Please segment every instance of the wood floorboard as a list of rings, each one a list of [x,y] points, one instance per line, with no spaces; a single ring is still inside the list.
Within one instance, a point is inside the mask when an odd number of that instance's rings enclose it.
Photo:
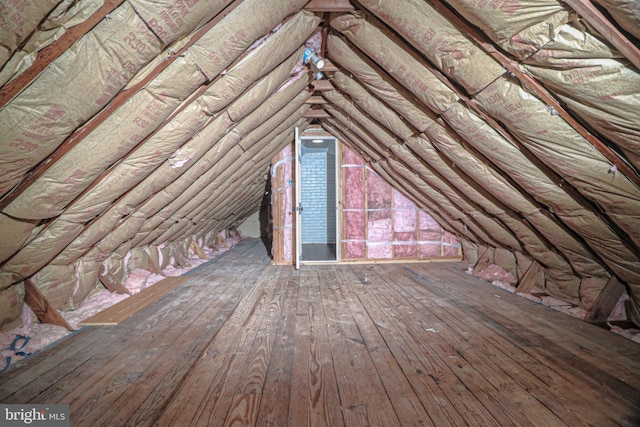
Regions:
[[[445,425],[465,425],[464,420],[436,382],[433,376],[428,374],[429,359],[423,356],[426,355],[412,345],[406,334],[402,334],[397,324],[401,319],[398,313],[402,308],[400,303],[392,304],[375,297],[367,288],[372,284],[368,279],[364,284],[364,277],[350,270],[339,268],[343,283],[352,282],[354,286],[361,287],[360,297],[363,304],[367,309],[378,330],[383,337],[387,346],[401,367],[403,373],[426,412],[431,422],[436,426]],[[424,425],[429,425],[428,419]]]
[[[365,342],[365,338],[357,323],[349,306],[349,296],[344,295],[342,288],[328,273],[328,268],[319,269],[320,280],[318,286],[323,302],[323,307],[327,323],[329,338],[343,411],[346,426],[373,425],[395,426],[400,425],[398,417],[390,400],[387,395],[383,381],[380,375],[374,375],[377,371],[373,360]]]
[[[109,405],[110,411],[100,411],[104,414],[102,418],[95,421],[99,424],[106,423],[109,418],[117,425],[123,425],[128,419],[132,425],[140,425],[149,420],[156,419],[159,415],[159,408],[163,407],[172,392],[211,338],[231,314],[233,307],[239,302],[240,292],[234,293],[230,292],[233,284],[227,283],[224,291],[229,297],[215,300],[204,304],[200,303],[198,308],[203,308],[202,312],[194,307],[190,311],[191,316],[187,319],[183,317],[175,324],[181,324],[183,328],[177,328],[174,333],[174,338],[143,372],[139,380],[139,386],[126,388],[118,398]],[[116,417],[108,414],[112,411],[117,412]]]
[[[152,286],[145,289],[141,292],[130,297],[80,322],[78,326],[90,326],[117,325],[132,315],[166,295],[185,281],[187,277],[169,277],[164,279]]]
[[[396,356],[380,329],[380,325],[376,323],[374,319],[379,318],[380,314],[374,302],[367,300],[367,292],[357,294],[354,288],[359,281],[355,275],[351,276],[341,273],[346,271],[342,267],[332,270],[338,279],[332,282],[331,288],[342,289],[344,298],[348,303],[357,326],[362,331],[363,343],[366,347],[375,367],[377,375],[379,375],[400,423],[404,425],[416,425],[423,426],[434,425],[427,411],[420,401],[416,396],[416,392],[407,378],[399,360],[403,355]]]
[[[487,403],[485,398],[483,378],[479,377],[472,368],[465,364],[453,347],[446,342],[439,333],[432,333],[441,327],[425,316],[429,315],[428,311],[416,301],[412,295],[389,292],[387,286],[382,286],[382,290],[377,297],[386,302],[392,307],[397,305],[400,309],[394,314],[398,320],[396,327],[402,330],[408,338],[409,344],[415,348],[419,354],[430,356],[426,360],[424,374],[431,376],[438,386],[465,419],[465,423],[478,423],[482,425],[504,425],[507,418],[501,408],[487,408]],[[377,288],[387,283],[372,277],[372,271],[368,271],[367,282],[372,291],[378,294]],[[432,332],[425,340],[425,332]]]
[[[476,345],[477,337],[489,337],[493,343],[500,343],[499,339],[499,335],[492,334],[491,331],[499,331],[507,339],[506,343],[516,343],[519,347],[506,349],[504,354],[509,358],[515,359],[514,355],[518,357],[523,353],[525,354],[537,345],[531,342],[531,337],[526,338],[514,334],[514,332],[498,324],[491,319],[478,315],[472,308],[460,305],[463,303],[457,303],[468,315],[462,328],[456,328],[462,331],[461,336],[465,341],[470,342],[470,346],[474,354],[489,360],[492,355],[498,353],[491,351],[483,357],[482,350],[489,347]],[[552,370],[556,367],[552,364],[549,366],[545,366],[537,371],[542,374],[547,374],[543,379],[545,383],[553,387],[564,389],[566,395],[574,394],[570,384],[565,384],[565,381],[559,382],[555,380],[555,374]],[[444,322],[443,324],[449,326],[458,326],[455,316],[450,315],[458,312],[448,308],[444,303],[439,304],[448,310],[440,312],[440,317]],[[431,295],[424,298],[425,301],[435,301],[439,300]],[[536,360],[528,365],[534,367],[539,366],[540,360]],[[521,379],[525,376],[516,372],[515,378]],[[499,366],[501,369],[509,368],[508,364]],[[487,330],[483,330],[486,324],[492,326]],[[509,359],[501,358],[505,363]],[[531,384],[527,384],[528,388],[535,382]],[[528,366],[524,362],[522,366]],[[518,367],[515,364],[512,369]],[[462,349],[458,345],[457,349]],[[584,399],[580,399],[584,404]]]
[[[501,323],[486,315],[494,310],[487,306],[478,311],[464,301],[467,297],[477,306],[480,296],[461,296],[455,299],[458,308],[454,311],[465,313],[465,323],[463,327],[468,340],[470,331],[490,325],[489,329],[479,336],[492,337],[492,332],[497,332],[505,338],[507,343],[514,343],[519,347],[506,352],[514,358],[530,355],[534,358],[523,365],[546,375],[546,384],[555,390],[562,391],[564,405],[557,400],[553,401],[545,400],[544,404],[554,407],[556,411],[564,412],[565,416],[581,420],[582,425],[605,425],[612,422],[608,414],[615,413],[619,406],[616,399],[611,399],[608,393],[602,394],[603,387],[590,388],[589,384],[593,383],[594,379],[584,375],[585,365],[581,359],[583,353],[579,352],[570,357],[562,358],[553,357],[559,350],[558,342],[549,341],[535,332],[535,328],[520,330],[510,318],[503,317]],[[585,416],[581,408],[587,410],[591,404],[599,405],[608,404],[612,411],[594,416]],[[445,325],[455,325],[455,318],[443,314]],[[434,296],[426,294],[425,301],[439,301]],[[480,354],[481,347],[473,346],[472,351],[474,355]],[[503,291],[500,296],[518,298]],[[442,297],[444,290],[440,289],[435,293]],[[418,292],[425,292],[426,287],[417,288]],[[431,285],[436,286],[432,276],[429,281]],[[604,381],[616,381],[611,377],[606,377]],[[498,336],[493,336],[491,341],[496,342]],[[533,304],[537,309],[549,310]],[[433,287],[429,287],[429,291],[434,291]],[[409,276],[408,280],[416,280]],[[490,296],[495,298],[495,293]],[[440,305],[447,305],[441,302]]]
[[[296,305],[296,320],[293,355],[292,378],[292,387],[289,410],[289,425],[310,426],[345,426],[336,375],[329,338],[328,324],[321,301],[318,287],[313,284],[317,274],[315,268],[304,268],[299,272],[293,273],[299,284],[299,293]]]
[[[510,332],[518,337],[527,336],[526,346],[532,349],[541,348],[553,349],[551,356],[557,358],[551,363],[555,365],[564,363],[567,370],[579,365],[580,372],[588,373],[588,378],[606,384],[622,393],[632,402],[640,403],[640,378],[636,375],[640,368],[640,359],[638,355],[637,344],[621,337],[612,337],[610,332],[557,312],[551,309],[537,305],[499,289],[482,287],[474,290],[476,296],[462,295],[456,288],[448,291],[465,303],[465,310],[480,318],[484,324],[493,323],[496,329]],[[496,304],[482,304],[483,298],[478,292],[500,297]],[[535,318],[528,316],[513,316],[514,308],[510,301],[518,303],[519,312],[531,313]],[[598,354],[607,350],[609,363],[602,365]],[[580,354],[580,363],[576,365],[575,354]],[[616,346],[611,347],[612,339],[616,341]],[[438,273],[434,273],[431,278],[438,277]],[[624,349],[621,354],[620,348]]]
[[[128,344],[122,347],[116,357],[112,352],[99,352],[91,361],[94,369],[84,369],[83,372],[95,372],[80,383],[77,376],[69,376],[75,381],[66,386],[70,393],[60,397],[61,401],[70,403],[74,408],[78,408],[75,419],[82,424],[89,425],[95,422],[96,418],[113,407],[123,410],[120,397],[134,391],[130,386],[135,384],[136,397],[144,394],[150,384],[147,380],[156,377],[156,381],[163,379],[156,375],[158,362],[168,359],[166,355],[175,352],[174,346],[181,343],[181,338],[206,306],[194,303],[191,298],[176,306],[185,305],[186,312],[178,316],[178,310],[171,310],[161,324],[166,327],[156,327],[147,333],[134,335],[132,339],[122,340]],[[38,398],[46,400],[45,395]],[[192,313],[192,317],[184,316]],[[121,416],[120,410],[117,415]],[[109,360],[108,355],[112,356]]]
[[[501,366],[493,363],[496,353],[491,343],[483,339],[479,331],[482,325],[465,317],[462,329],[456,329],[459,318],[449,315],[445,304],[429,304],[437,298],[425,299],[416,296],[409,290],[405,293],[403,288],[411,288],[411,283],[399,283],[402,279],[386,282],[392,287],[397,286],[397,293],[404,295],[410,303],[409,310],[418,314],[414,316],[414,322],[420,325],[434,337],[434,342],[439,343],[434,353],[447,356],[442,360],[469,389],[479,398],[495,418],[499,413],[504,418],[498,421],[501,425],[516,423],[522,425],[534,425],[541,423],[548,426],[564,424],[542,404],[528,394],[527,386],[519,381],[523,374],[521,367],[508,358],[503,359]],[[506,403],[494,397],[506,393],[512,398]],[[471,354],[466,354],[469,348]],[[455,363],[446,363],[448,360]],[[536,424],[532,423],[533,418]]]
[[[459,270],[459,263],[434,263],[303,266],[301,270],[271,265],[259,242],[249,239],[220,257],[189,272],[181,286],[116,326],[88,327],[17,365],[0,376],[0,403],[70,403],[72,426],[383,426],[640,426],[640,346],[624,338],[496,288]]]

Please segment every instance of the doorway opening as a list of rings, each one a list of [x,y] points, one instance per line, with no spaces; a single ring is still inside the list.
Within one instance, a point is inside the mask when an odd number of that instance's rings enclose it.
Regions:
[[[302,136],[299,140],[297,168],[299,172],[297,175],[299,192],[298,196],[299,232],[300,236],[298,246],[299,261],[304,263],[323,262],[335,262],[339,260],[338,247],[338,219],[337,140],[332,137],[308,137]]]

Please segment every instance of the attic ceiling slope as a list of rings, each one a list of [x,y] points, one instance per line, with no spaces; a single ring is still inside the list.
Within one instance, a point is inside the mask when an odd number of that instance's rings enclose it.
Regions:
[[[584,165],[582,173],[586,175],[588,170],[597,170],[603,171],[597,180],[606,187],[600,188],[591,193],[585,188],[585,182],[574,180],[574,175],[579,175],[576,169],[581,170],[580,165],[572,164],[571,172],[562,168],[569,163],[560,163],[561,158],[557,155],[575,158],[581,158],[588,156],[598,158],[599,154],[593,152],[593,147],[584,139],[582,139],[578,128],[575,132],[561,120],[553,115],[553,110],[547,108],[546,114],[541,107],[536,116],[539,116],[540,123],[545,123],[545,129],[537,131],[538,135],[534,137],[531,132],[525,135],[517,133],[519,123],[525,123],[521,118],[526,119],[526,123],[522,128],[527,129],[533,124],[538,123],[528,111],[537,108],[533,102],[530,108],[524,108],[523,100],[530,100],[534,98],[525,96],[523,91],[511,98],[505,97],[509,92],[505,89],[498,93],[487,90],[485,99],[483,91],[479,91],[472,100],[468,94],[457,92],[461,99],[483,118],[490,121],[495,120],[497,124],[504,123],[508,126],[503,129],[499,129],[500,133],[507,134],[519,147],[531,151],[526,156],[537,155],[536,161],[540,161],[547,167],[551,167],[560,177],[559,183],[566,185],[566,182],[573,182],[577,191],[569,191],[590,200],[586,202],[595,210],[596,216],[600,215],[601,206],[605,205],[600,198],[608,198],[618,191],[608,186],[611,181],[615,180],[615,187],[622,186],[635,194],[632,198],[633,202],[629,201],[629,207],[632,212],[631,204],[635,204],[638,188],[634,184],[638,177],[636,173],[627,167],[624,172],[632,171],[630,175],[619,177],[616,172],[620,172],[615,165],[620,165],[619,161],[611,165],[606,158],[601,157],[597,160],[606,164],[598,167]],[[366,14],[359,18],[357,14],[353,14],[348,17],[342,16],[338,17],[332,21],[332,25],[341,32],[367,56],[382,64],[385,71],[398,82],[404,82],[406,89],[413,90],[419,101],[430,107],[438,114],[438,110],[427,100],[420,98],[420,93],[415,92],[415,78],[420,79],[420,73],[416,71],[412,60],[408,59],[404,63],[400,60],[389,61],[380,55],[383,50],[385,53],[389,50],[376,47],[374,43],[382,43],[378,40],[372,43],[371,38],[363,36],[363,31],[371,31],[369,23],[376,20]],[[401,14],[403,12],[390,10],[397,4],[391,4],[375,2],[373,9],[388,23],[392,25],[396,31],[403,33],[410,43],[415,45],[417,40],[421,41],[433,39],[435,45],[434,49],[421,49],[421,53],[426,55],[441,67],[440,71],[453,78],[453,72],[442,65],[442,62],[438,63],[438,57],[433,55],[433,50],[441,46],[444,40],[450,40],[450,38],[444,37],[436,32],[433,25],[426,25],[424,20],[413,19],[416,13]],[[614,231],[620,231],[621,235],[616,240],[622,241],[629,249],[623,257],[629,259],[629,254],[636,258],[637,248],[637,242],[630,242],[625,234],[633,235],[636,226],[624,226],[615,218],[614,207],[610,206],[610,212],[603,218],[606,224],[613,224]],[[567,139],[577,141],[569,145],[565,145],[568,152],[557,152],[552,156],[545,156],[545,152],[553,153],[559,147],[550,145],[552,140],[557,145],[556,141],[561,142]],[[629,272],[623,266],[627,261],[620,260],[616,254],[616,259],[613,263],[615,270],[628,278],[634,278],[635,274],[624,274]],[[510,104],[503,102],[499,108],[491,109],[492,105],[487,104],[488,98],[500,101],[504,98],[509,99]],[[489,86],[508,80],[497,74],[494,80],[488,78]],[[588,148],[589,153],[583,152],[578,155],[573,149],[581,144]],[[624,114],[636,122],[631,125],[632,133],[637,127],[637,115]],[[450,108],[441,116],[446,120],[452,120],[455,115],[448,113],[454,109]],[[549,138],[545,133],[553,135],[554,129],[564,129],[563,133],[559,133],[553,138]],[[544,151],[538,149],[540,142],[550,141],[544,145]],[[468,88],[470,86],[459,79],[456,83]],[[547,129],[549,120],[558,124]],[[533,197],[539,198],[538,191],[532,191]],[[464,68],[465,64],[463,59],[457,67]],[[371,2],[359,2],[368,8]],[[466,137],[465,130],[459,127],[462,136]],[[413,83],[407,81],[407,75],[414,79]],[[344,57],[339,48],[335,54]],[[514,116],[512,123],[507,120],[508,116]],[[594,183],[594,177],[590,176],[590,185]],[[482,99],[484,103],[475,101],[475,99]],[[333,62],[340,63],[340,60],[336,58]],[[330,49],[330,57],[335,57]],[[457,91],[456,85],[450,87]],[[576,296],[575,289],[570,292]],[[632,82],[629,87],[637,86]],[[452,47],[444,45],[450,51]],[[460,50],[461,54],[469,50]],[[415,4],[415,2],[407,2],[407,4]],[[397,70],[402,70],[402,76]],[[602,267],[597,267],[602,273]],[[623,226],[622,231],[617,227]],[[637,95],[635,100],[631,103],[637,102]],[[427,79],[424,84],[428,86]],[[563,16],[561,11],[558,16]],[[632,71],[637,75],[637,70]],[[584,226],[581,231],[586,231]],[[513,108],[514,104],[519,108]],[[586,249],[588,253],[592,249]],[[457,74],[462,72],[458,69]],[[579,222],[573,221],[574,225]],[[625,217],[624,221],[630,219]],[[514,89],[519,86],[512,86]],[[331,48],[331,38],[329,44]],[[627,177],[632,179],[627,181]],[[516,133],[512,133],[515,129]],[[599,240],[596,236],[595,240]]]
[[[625,283],[631,319],[640,324],[640,115],[640,76],[636,65],[640,12],[630,0],[578,2],[516,0],[488,2],[402,0],[391,2],[371,0],[221,0],[186,2],[140,0],[96,2],[30,2],[22,26],[3,26],[0,39],[0,133],[0,298],[21,300],[22,281],[31,277],[42,292],[52,296],[57,308],[72,309],[94,290],[99,269],[104,265],[119,278],[161,253],[181,263],[192,239],[207,243],[220,231],[240,222],[260,205],[271,158],[292,141],[294,127],[320,126],[360,153],[370,168],[432,215],[462,242],[466,260],[499,263],[522,279],[531,265],[544,273],[534,290],[573,303],[587,317],[613,277]],[[328,67],[319,74],[302,60],[305,47],[325,56]],[[17,308],[0,323],[15,323]]]
[[[5,209],[0,220],[4,229],[22,230],[2,246],[2,287],[8,280],[21,293],[21,279],[37,272],[34,279],[45,293],[58,292],[57,308],[72,308],[82,300],[93,287],[98,265],[106,260],[120,277],[127,273],[123,258],[134,242],[159,245],[195,230],[189,216],[198,221],[199,237],[218,232],[220,228],[201,229],[203,223],[213,227],[229,227],[251,213],[260,202],[269,161],[285,141],[282,137],[262,142],[250,132],[273,116],[272,109],[282,110],[281,119],[301,117],[306,109],[301,109],[299,115],[287,110],[303,104],[310,94],[306,89],[306,77],[296,71],[305,42],[318,25],[319,19],[309,12],[297,13],[305,2],[283,2],[262,11],[254,24],[246,28],[248,11],[256,9],[250,1],[235,3],[199,31],[176,43],[133,78],[124,89],[127,100],[115,108],[110,105],[86,125],[82,133],[74,133],[74,145],[60,145],[65,154],[51,156],[40,174],[11,198],[3,199]],[[206,210],[185,200],[167,212],[166,207],[193,185],[206,169],[216,168],[209,187],[195,187],[197,193],[205,190]],[[215,157],[190,168],[212,147],[229,131],[236,137],[228,147],[238,147],[238,157],[229,156],[228,170]],[[187,170],[194,171],[190,180],[183,180],[184,187],[160,201],[153,196],[168,188]],[[211,200],[211,189],[232,186],[238,194],[212,192],[221,197],[233,197],[234,202],[219,210],[214,208],[222,205],[218,199]],[[149,13],[163,15],[159,7],[172,7],[151,2],[144,7],[138,4],[150,21]],[[83,269],[86,279],[79,287],[72,284],[75,269]],[[244,124],[242,132],[231,129],[252,113],[252,125]],[[202,138],[213,121],[219,135]],[[9,111],[32,85],[2,109]],[[128,4],[122,4],[127,14],[136,19]],[[292,102],[300,91],[305,92],[298,103]],[[245,103],[232,102],[242,94]],[[99,26],[84,36],[90,39]],[[261,114],[253,112],[263,103]],[[142,206],[149,214],[139,215]],[[65,62],[63,54],[55,63]],[[234,34],[229,32],[230,27],[238,28]],[[292,128],[279,131],[292,134]],[[36,203],[44,209],[31,209]],[[271,129],[263,126],[262,135]],[[207,49],[215,55],[206,57]],[[180,51],[179,46],[191,47]]]

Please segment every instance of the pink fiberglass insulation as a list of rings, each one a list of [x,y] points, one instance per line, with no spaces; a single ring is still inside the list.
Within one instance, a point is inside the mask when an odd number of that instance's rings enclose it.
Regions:
[[[343,182],[343,206],[345,259],[374,259],[407,258],[420,259],[447,256],[459,256],[460,245],[455,235],[449,234],[444,238],[442,228],[432,217],[420,209],[408,198],[396,190],[369,168],[361,157],[347,146],[343,146],[342,178]]]
[[[389,184],[376,174],[371,172],[368,174],[367,185],[367,195],[369,215],[369,220],[377,221],[382,219],[386,220],[391,219],[392,205],[392,190]]]
[[[416,205],[409,199],[399,192],[394,190],[393,192],[394,208],[394,232],[399,233],[414,233],[415,237],[416,227]]]
[[[361,159],[352,150],[345,150],[343,170],[344,184],[344,221],[345,257],[348,259],[361,259],[366,257],[365,243],[366,239],[366,217],[365,213],[366,201],[364,190],[365,186],[365,176],[366,170]]]
[[[475,276],[483,279],[503,289],[507,290],[511,292],[515,292],[515,286],[514,286],[517,282],[517,278],[512,274],[501,267],[495,264],[491,264],[479,272],[474,274]]]
[[[418,254],[418,247],[415,240],[415,232],[408,233],[407,232],[403,233],[395,233],[394,252],[394,258],[417,258]],[[401,243],[403,242],[408,242],[405,244]]]
[[[293,231],[295,218],[292,212],[294,203],[293,196],[293,159],[292,148],[289,144],[283,151],[282,176],[282,191],[284,207],[282,211],[284,215],[284,249],[283,254],[285,260],[293,260]]]
[[[366,234],[365,236],[366,228],[365,212],[363,211],[347,211],[344,216],[345,221],[344,227],[346,252],[346,258],[351,259],[360,259],[366,257],[365,248]]]
[[[343,154],[343,160],[342,162],[344,166],[357,166],[364,167],[365,163],[364,159],[355,152],[345,145],[342,146],[344,147]]]
[[[446,256],[455,257],[460,256],[460,250],[461,246],[458,239],[456,235],[445,230],[442,231],[444,232],[443,239],[444,247],[444,251],[443,255]]]
[[[368,225],[368,233],[369,233],[367,246],[368,252],[368,258],[388,259],[392,257],[392,242],[391,219],[383,219],[369,220]]]
[[[344,208],[348,210],[358,209],[363,211],[365,208],[364,179],[365,168],[361,166],[353,166],[349,165],[344,167],[344,190],[345,194],[344,201]]]
[[[417,210],[416,206],[413,202],[395,189],[393,192],[394,207],[393,214],[393,221],[394,235],[396,243],[394,247],[394,257],[401,258],[415,258],[418,256],[417,245],[416,224]],[[407,242],[407,244],[402,244],[402,242]]]
[[[419,233],[420,247],[419,254],[421,258],[429,258],[442,256],[442,233],[443,231],[439,224],[429,215],[420,209],[419,214],[419,224],[420,228]]]
[[[343,154],[340,177],[342,184],[342,242],[344,246],[343,256],[344,260],[369,259],[423,259],[447,256],[459,256],[460,245],[455,235],[445,232],[432,217],[420,209],[408,198],[394,189],[378,175],[369,168],[364,160],[354,151],[343,144],[342,149]],[[273,166],[273,212],[280,212],[282,243],[282,259],[277,261],[284,262],[293,260],[294,233],[293,196],[293,163],[292,146],[287,146],[279,155],[280,159]]]
[[[392,226],[392,190],[389,184],[376,174],[369,172],[367,178],[368,221],[367,225],[368,231],[368,257],[385,259],[392,258],[392,243],[393,239]]]
[[[67,329],[56,325],[38,323],[29,307],[25,304],[23,308],[22,318],[23,324],[19,327],[0,333],[0,374],[12,365],[28,356],[65,337],[70,333]],[[241,241],[241,236],[230,236],[225,238],[224,244],[214,250],[207,247],[202,248],[209,259],[202,259],[192,256],[190,260],[191,268],[175,268],[170,266],[162,270],[163,275],[151,273],[145,270],[137,269],[130,272],[124,284],[133,294],[137,293],[169,276],[178,276],[222,254]],[[105,289],[95,293],[88,298],[75,310],[61,313],[64,318],[73,328],[77,329],[80,322],[117,303],[129,297],[127,294],[112,293]]]

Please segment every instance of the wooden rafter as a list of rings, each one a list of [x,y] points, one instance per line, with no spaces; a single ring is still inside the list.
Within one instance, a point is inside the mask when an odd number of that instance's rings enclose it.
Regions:
[[[634,44],[614,25],[596,8],[590,0],[565,0],[563,1],[581,16],[604,37],[640,71],[640,49]]]
[[[486,268],[492,263],[493,253],[493,249],[489,247],[486,247],[479,257],[476,263],[473,268],[473,273],[475,274],[479,273]]]
[[[148,270],[152,273],[161,275],[165,275],[162,271],[162,270],[159,264],[145,251],[144,253],[146,257],[146,260],[148,264]]]
[[[310,0],[304,8],[305,9],[314,12],[343,12],[350,11],[354,10],[354,6],[347,0]]]
[[[521,70],[518,63],[498,50],[493,43],[489,41],[474,28],[460,18],[454,13],[440,0],[432,0],[433,5],[437,6],[439,12],[457,28],[479,45],[485,52],[502,65],[517,78],[523,85],[534,93],[545,103],[556,110],[559,116],[565,120],[575,131],[588,141],[624,175],[637,186],[640,187],[640,177],[635,170],[605,143],[590,132],[577,120],[535,79]]]
[[[482,109],[477,103],[463,92],[438,70],[422,58],[415,49],[385,27],[377,17],[365,9],[360,7],[369,20],[375,22],[380,22],[379,28],[398,45],[406,47],[406,51],[419,61],[446,85],[457,94],[466,106],[485,121],[500,134],[520,149],[525,156],[551,179],[564,189],[573,199],[591,211],[616,232],[619,237],[629,250],[640,256],[640,249],[626,233],[593,202],[583,196],[580,191],[567,182],[545,163],[536,156],[505,127]],[[432,0],[431,2],[445,18],[477,44],[487,53],[515,75],[523,85],[527,87],[535,93],[545,102],[554,107],[570,126],[588,140],[624,174],[633,182],[640,187],[640,176],[609,147],[588,131],[572,116],[534,79],[520,70],[517,63],[498,51],[490,41],[473,27],[456,15],[440,0]],[[606,264],[586,245],[585,247],[607,269]],[[496,168],[496,171],[520,188],[508,175]],[[444,126],[449,127],[441,117],[433,118]],[[577,237],[576,233],[567,227],[563,227],[573,236]],[[523,194],[528,193],[522,189]],[[380,68],[374,64],[374,68]]]
[[[42,323],[52,324],[64,327],[70,331],[74,331],[74,329],[49,301],[46,297],[29,278],[24,281],[24,286],[25,292],[24,301],[31,309]]]
[[[332,117],[322,108],[318,108],[320,109],[310,109],[305,112],[303,117],[308,118],[325,118]]]
[[[327,104],[328,102],[324,97],[316,95],[312,96],[304,103],[311,104]]]
[[[63,141],[55,151],[40,163],[23,179],[21,183],[8,194],[4,199],[0,200],[0,211],[12,202],[39,178],[43,175],[52,167],[67,153],[76,146],[87,136],[107,119],[119,108],[127,102],[170,65],[214,26],[238,6],[243,0],[235,0],[205,25],[199,29],[177,53],[166,58],[135,85],[118,93],[107,106],[86,125],[77,130]],[[172,118],[176,113],[167,119],[163,124]],[[183,102],[182,109],[187,104]]]
[[[99,269],[99,273],[98,278],[101,283],[112,293],[127,294],[132,295],[128,288],[121,283],[112,273],[108,271],[107,267],[105,265],[101,265]]]
[[[70,28],[61,36],[49,45],[38,52],[35,60],[30,67],[21,73],[14,79],[3,86],[0,90],[0,109],[4,106],[27,86],[57,58],[78,40],[91,30],[96,25],[107,15],[117,8],[125,0],[106,0],[102,6],[87,19],[81,23]]]
[[[535,289],[537,284],[541,281],[544,285],[544,277],[545,271],[543,266],[534,260],[518,283],[516,290],[516,293],[531,293]]]
[[[204,251],[196,241],[197,240],[192,240],[190,244],[191,249],[198,258],[203,259],[209,259],[206,255]]]
[[[591,323],[600,324],[605,324],[620,298],[626,291],[625,286],[614,276],[612,276],[600,293],[590,312],[589,316],[586,320]]]
[[[312,86],[314,91],[320,91],[318,92],[326,91],[330,91],[335,90],[335,88],[329,80],[325,80],[323,79],[321,80],[313,80],[311,84]]]

